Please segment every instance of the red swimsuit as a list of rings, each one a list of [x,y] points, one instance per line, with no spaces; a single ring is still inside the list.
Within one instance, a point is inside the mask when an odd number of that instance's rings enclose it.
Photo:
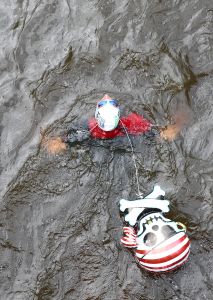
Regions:
[[[97,124],[97,122],[95,118],[89,120],[88,125],[90,131],[91,137],[95,138],[104,139],[109,139],[114,138],[118,136],[122,136],[125,135],[124,125],[129,134],[138,135],[150,130],[152,125],[151,123],[142,116],[135,113],[131,113],[131,114],[125,117],[121,117],[117,128],[111,131],[105,131],[99,128]]]

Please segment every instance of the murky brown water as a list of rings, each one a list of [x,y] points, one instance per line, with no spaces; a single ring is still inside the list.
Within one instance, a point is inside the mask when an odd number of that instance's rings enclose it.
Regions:
[[[212,207],[213,109],[213,4],[211,0],[196,1],[159,1],[126,1],[16,0],[3,0],[0,4],[0,40],[1,160],[0,245],[0,300],[74,300],[78,299],[85,300],[174,300],[178,299],[209,300],[213,298]],[[128,142],[125,138],[106,142],[75,145],[60,155],[52,156],[42,149],[39,144],[41,126],[50,136],[57,136],[66,131],[70,124],[83,124],[87,118],[93,116],[96,102],[105,92],[119,99],[123,114],[133,111],[144,113],[149,120],[158,124],[167,124],[178,109],[186,111],[191,115],[191,122],[172,143],[157,139],[151,142],[139,137],[133,139],[139,169],[141,190],[148,193],[157,182],[165,189],[172,204],[171,217],[186,224],[192,244],[190,259],[182,268],[175,272],[157,276],[150,275],[139,269],[130,253],[121,246],[119,241],[123,225],[119,215],[118,204],[120,198],[133,199],[137,191],[134,169]]]

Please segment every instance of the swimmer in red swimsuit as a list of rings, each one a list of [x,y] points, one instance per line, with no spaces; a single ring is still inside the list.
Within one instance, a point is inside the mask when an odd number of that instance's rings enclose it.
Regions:
[[[75,142],[80,142],[90,138],[95,139],[111,139],[128,134],[133,135],[146,134],[149,136],[155,135],[157,131],[153,130],[153,125],[147,120],[142,116],[135,113],[132,113],[125,117],[120,117],[120,112],[118,100],[114,99],[107,95],[106,94],[97,104],[95,115],[95,118],[89,119],[86,130],[77,130],[73,128],[69,130],[67,134],[63,139],[64,142],[71,144]]]

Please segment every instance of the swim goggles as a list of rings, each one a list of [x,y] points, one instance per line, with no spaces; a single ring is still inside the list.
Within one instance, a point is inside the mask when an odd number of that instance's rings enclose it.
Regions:
[[[116,107],[120,106],[119,105],[119,103],[117,99],[112,99],[108,100],[100,100],[102,101],[98,102],[97,107],[99,108],[105,106],[106,104],[110,104]]]

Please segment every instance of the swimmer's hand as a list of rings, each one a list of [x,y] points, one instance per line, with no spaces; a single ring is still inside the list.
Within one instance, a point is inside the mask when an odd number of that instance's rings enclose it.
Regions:
[[[160,137],[164,139],[169,141],[173,141],[180,133],[182,129],[188,125],[191,119],[191,115],[190,115],[189,111],[178,110],[176,113],[172,118],[172,124],[167,125],[164,127],[160,128]]]
[[[66,150],[67,146],[62,139],[63,138],[58,137],[52,138],[44,137],[42,141],[42,147],[46,149],[48,153],[55,155],[60,153]]]
[[[181,130],[182,128],[183,127],[178,125],[180,124],[170,124],[165,126],[153,125],[151,132],[155,131],[155,135],[160,135],[160,138],[165,140],[172,141],[175,139]]]
[[[177,136],[181,130],[181,127],[176,124],[170,124],[172,125],[168,125],[160,130],[160,136],[161,138],[169,141],[173,141]]]

